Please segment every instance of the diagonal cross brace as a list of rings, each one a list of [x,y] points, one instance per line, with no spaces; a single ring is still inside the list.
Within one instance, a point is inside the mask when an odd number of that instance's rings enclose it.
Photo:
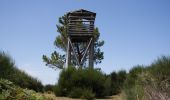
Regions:
[[[82,63],[84,59],[86,54],[87,54],[87,52],[92,41],[92,38],[91,38],[85,51],[82,58],[81,59],[80,65]]]
[[[74,49],[73,46],[72,42],[71,41],[69,37],[68,40],[71,45],[71,47],[73,51],[75,57],[78,64],[78,66],[80,66],[80,62],[79,62]]]
[[[69,37],[68,40],[71,46],[72,50],[77,62],[78,66],[80,66],[82,64],[85,57],[89,48],[93,38],[90,38],[90,40],[84,53],[82,58],[81,59],[80,63],[79,61],[75,51],[72,43]]]

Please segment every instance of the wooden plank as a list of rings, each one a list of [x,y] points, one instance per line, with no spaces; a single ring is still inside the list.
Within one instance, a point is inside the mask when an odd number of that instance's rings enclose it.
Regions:
[[[86,24],[88,23],[68,23],[69,26],[72,26],[70,25],[75,26],[94,26],[94,24],[92,23]]]
[[[79,30],[81,29],[77,30],[79,29],[70,29],[67,31],[79,31],[77,32],[84,31],[89,31],[87,32],[91,31],[95,31],[92,29],[88,29],[90,30],[84,29]]]
[[[72,27],[94,27],[94,25],[87,24],[83,25],[85,24],[81,25],[71,24],[70,26],[70,24],[67,26]]]
[[[70,25],[72,26],[68,26],[68,28],[94,28],[94,26],[80,26]]]
[[[72,22],[74,23],[68,23],[68,25],[94,25],[94,23],[88,23],[90,24],[84,23],[76,23]]]
[[[95,28],[91,27],[70,27],[67,29],[72,30],[93,30]]]
[[[92,24],[80,24],[82,25],[76,24],[68,24],[67,27],[94,27],[94,25]]]
[[[90,20],[84,21],[86,20],[82,21],[84,20],[69,20],[69,22],[94,22],[94,20]]]
[[[69,29],[68,32],[93,32],[94,30],[93,29],[89,29],[89,30],[86,29],[82,30],[84,29],[79,30],[73,29]]]
[[[69,34],[91,34],[95,32],[91,31],[69,31],[68,35]]]
[[[95,16],[90,16],[92,15],[88,16],[81,16],[73,15],[69,15],[68,18],[77,17],[77,18],[81,17],[88,18],[95,18]]]
[[[81,30],[93,30],[95,28],[93,27],[69,27],[68,29]]]
[[[89,30],[86,29],[82,30],[84,29],[79,30],[73,29],[69,29],[68,32],[93,32],[94,30],[93,29],[89,29]]]
[[[79,25],[68,25],[69,28],[94,28],[94,25],[85,25],[87,26]]]
[[[88,30],[86,31],[90,30],[94,30],[94,28],[70,28],[67,30],[72,30],[76,31],[83,30]]]
[[[95,17],[93,16],[68,16],[69,19],[95,19]]]
[[[92,32],[70,32],[67,34],[72,35],[90,35],[94,33]]]

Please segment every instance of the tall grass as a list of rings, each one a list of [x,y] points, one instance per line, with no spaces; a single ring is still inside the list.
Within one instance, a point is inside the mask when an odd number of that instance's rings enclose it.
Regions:
[[[126,100],[169,100],[170,98],[170,57],[164,56],[160,58],[159,58],[152,63],[151,65],[147,66],[137,66],[133,68],[130,70],[126,80],[124,84],[123,92],[124,90]]]

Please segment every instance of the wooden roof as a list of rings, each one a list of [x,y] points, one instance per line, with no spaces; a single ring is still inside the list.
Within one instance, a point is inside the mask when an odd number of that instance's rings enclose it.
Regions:
[[[94,16],[95,18],[96,14],[96,13],[86,10],[82,9],[73,11],[67,13],[67,16],[71,15],[84,16]]]

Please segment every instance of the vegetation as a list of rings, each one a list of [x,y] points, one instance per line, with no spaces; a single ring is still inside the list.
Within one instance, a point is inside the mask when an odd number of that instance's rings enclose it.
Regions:
[[[7,80],[3,79],[0,79],[0,100],[52,100],[49,98],[47,98],[44,96],[35,92],[36,91],[25,89],[23,89],[15,85],[11,82]]]
[[[90,69],[83,69],[79,68],[77,69],[74,67],[69,67],[67,68],[62,70],[62,73],[61,71],[58,83],[55,88],[55,94],[58,96],[65,96],[81,98],[79,97],[85,97],[84,92],[86,95],[86,91],[90,91],[97,97],[103,97],[104,95],[104,85],[105,78],[102,72],[96,70]],[[91,77],[92,76],[94,77]]]
[[[112,72],[111,74],[107,75],[96,69],[82,68],[68,67],[70,68],[63,69],[61,73],[60,74],[59,80],[55,87],[54,91],[57,96],[66,96],[74,98],[80,98],[93,99],[97,97],[102,98],[106,96],[112,95],[116,95],[120,93],[122,93],[125,95],[123,96],[125,100],[166,100],[170,99],[170,57],[162,56],[164,57],[159,58],[150,65],[148,66],[143,66],[139,65],[132,68],[129,72],[130,73],[126,73],[126,71],[122,70],[116,73],[117,72]]]
[[[129,100],[166,100],[170,99],[170,57],[163,56],[154,61],[151,65],[147,66],[143,66],[139,65],[134,67],[127,73],[123,70],[117,72],[113,72],[108,75],[104,74],[100,69],[82,68],[78,68],[70,66],[70,67],[62,69],[59,78],[58,82],[55,86],[51,85],[46,85],[44,88],[40,81],[35,78],[33,78],[24,72],[18,69],[15,65],[13,60],[8,55],[3,52],[0,52],[0,99],[4,99],[9,100],[13,99],[22,100],[24,99],[29,100],[46,100],[51,99],[35,92],[40,92],[45,91],[49,93],[54,92],[56,96],[65,96],[73,98],[79,98],[91,100],[95,98],[105,98],[106,96],[115,95],[122,93],[124,94],[124,99]],[[34,90],[28,90],[32,88]]]
[[[48,84],[44,86],[44,91],[50,93],[54,91],[54,85]]]
[[[115,95],[121,93],[121,92],[124,82],[126,79],[127,74],[125,70],[120,70],[120,71],[116,73],[117,72],[113,72],[109,75],[111,79],[111,89],[110,87],[111,91],[110,89],[110,95]]]
[[[153,63],[149,66],[137,66],[131,69],[124,84],[124,88],[123,90],[125,93],[125,98],[128,100],[169,100],[170,98],[170,57],[162,56],[164,57],[159,58]]]
[[[120,93],[120,85],[123,85],[119,79],[121,80],[122,76],[121,76],[124,71],[120,71],[118,74],[116,73],[117,76],[116,77],[117,80],[113,80],[111,76],[112,75],[107,75],[103,74],[100,70],[96,69],[84,68],[79,68],[71,67],[71,66],[67,68],[62,70],[60,74],[58,84],[56,84],[54,91],[57,97],[58,96],[66,96],[74,98],[83,98],[87,99],[88,98],[92,99],[96,97],[98,98],[102,98],[109,95],[112,95],[113,92],[116,94]],[[124,74],[123,78],[127,75],[125,74]],[[113,91],[115,90],[117,90],[118,91]],[[116,86],[114,85],[117,84]],[[120,77],[117,77],[118,76]]]
[[[19,86],[23,88],[33,89],[34,90],[38,92],[43,92],[43,86],[41,82],[35,78],[34,78],[30,76],[26,73],[25,72],[20,70],[15,66],[14,62],[9,55],[5,54],[4,52],[0,52],[0,78],[6,79],[13,82],[14,84]]]
[[[57,31],[59,34],[56,38],[54,42],[55,47],[59,48],[60,49],[65,52],[66,52],[67,42],[67,35],[66,30],[67,32],[66,28],[68,21],[67,17],[66,16],[65,14],[64,16],[60,17],[59,20],[59,24],[55,26],[57,26]],[[56,51],[54,51],[51,55],[51,57],[47,57],[46,55],[43,55],[43,60],[48,66],[56,69],[57,68],[62,69],[65,62],[66,61],[65,54],[63,55],[59,53]],[[103,40],[99,40],[100,34],[99,30],[97,29],[99,28],[95,28],[94,33],[94,37],[95,41],[94,46],[94,61],[96,64],[101,63],[101,62],[104,58],[104,53],[101,51],[100,46],[101,48],[104,44],[104,41]],[[77,47],[78,57],[82,56],[83,54],[82,50],[81,49],[81,48],[85,48],[84,45],[79,45],[78,43],[74,45]],[[75,59],[71,59],[72,65],[74,66]],[[84,61],[86,61],[85,59]]]

